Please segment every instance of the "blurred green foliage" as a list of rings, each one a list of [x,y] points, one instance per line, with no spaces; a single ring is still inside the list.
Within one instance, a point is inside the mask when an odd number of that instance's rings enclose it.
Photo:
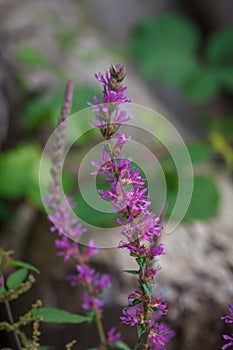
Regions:
[[[42,155],[42,150],[38,143],[23,143],[6,152],[0,154],[0,195],[2,199],[12,200],[25,199],[37,206],[38,208],[42,208],[42,200],[39,185],[39,181],[40,163]],[[48,158],[48,166],[43,171],[43,176],[41,180],[43,182],[43,186],[49,187],[50,179],[50,162]],[[66,172],[63,173],[63,185],[68,190],[73,184],[73,178]],[[4,200],[2,203],[3,210],[7,210],[7,205],[6,208]]]
[[[137,25],[133,32],[129,47],[133,58],[137,61],[142,72],[145,77],[151,80],[158,79],[165,85],[172,86],[178,86],[186,97],[192,102],[197,103],[207,102],[217,96],[222,89],[233,92],[233,28],[229,28],[223,29],[212,34],[207,40],[203,52],[200,52],[201,44],[201,35],[198,27],[187,17],[174,14],[162,14],[150,18]]]
[[[28,66],[30,66],[36,68],[44,68],[48,66],[48,60],[42,52],[36,48],[34,48],[23,43],[18,43],[20,44],[15,45],[13,52],[15,58],[18,62],[23,63]]]
[[[187,18],[173,14],[162,15],[149,19],[138,25],[133,34],[130,46],[133,54],[136,58],[144,75],[152,80],[156,76],[166,84],[180,87],[192,101],[203,102],[216,95],[222,86],[232,88],[231,81],[229,74],[233,66],[230,58],[232,51],[229,44],[232,38],[232,29],[224,30],[215,34],[208,40],[203,57],[198,57],[201,35],[196,25]],[[11,200],[26,199],[40,208],[42,207],[38,178],[40,162],[42,151],[38,142],[20,144],[15,148],[0,155],[0,194],[3,199],[0,203],[0,212],[4,218],[10,217],[12,213],[7,201]],[[22,113],[22,125],[24,130],[31,133],[46,128],[54,129],[57,124],[64,92],[63,88],[52,92],[46,92],[31,98],[28,82],[25,80],[24,88],[29,97],[26,101]],[[197,219],[205,219],[216,215],[219,203],[219,194],[213,179],[207,175],[200,174],[194,178],[194,192],[190,207],[185,217],[186,221]],[[37,49],[23,44],[16,44],[14,51],[14,55],[17,60],[29,67],[43,70],[51,67],[51,63],[45,55]],[[94,225],[107,227],[115,225],[115,214],[104,214],[90,207],[78,192],[75,199],[78,204],[76,212],[82,219]],[[172,160],[169,156],[165,156],[161,161],[167,183],[168,191],[167,197],[168,207],[166,216],[170,215],[177,196],[178,184],[176,169]],[[86,101],[91,101],[96,90],[90,86],[86,85],[74,88],[73,104],[71,114],[81,110],[87,107]],[[213,150],[205,143],[191,143],[187,145],[193,164],[198,164],[208,162],[213,158]],[[57,40],[59,45],[67,49],[73,44],[76,37],[74,30],[62,31],[57,32]],[[64,185],[67,190],[71,189],[74,183],[71,175],[65,171],[63,178]],[[88,133],[77,141],[83,147],[91,141]],[[86,118],[80,118],[80,130],[86,129],[89,122]],[[104,181],[97,181],[97,189],[108,189],[108,184]],[[49,163],[43,179],[49,186]],[[201,197],[206,209],[201,210],[197,199]],[[88,194],[92,189],[87,182],[85,190]],[[101,99],[101,93],[97,91],[97,96]],[[179,155],[179,147],[175,151]]]
[[[0,166],[1,170],[0,175],[0,194],[2,198],[14,199],[21,198],[27,198],[32,202],[38,204],[40,200],[40,195],[38,183],[39,168],[42,152],[38,144],[32,144],[26,143],[24,144],[20,144],[19,146],[0,155]]]
[[[195,174],[195,167],[200,167],[201,164],[206,164],[212,160],[214,154],[213,149],[204,142],[193,142],[186,145],[190,155],[194,169],[194,185],[193,192],[189,208],[188,209],[183,220],[187,222],[195,220],[202,220],[212,218],[217,215],[220,201],[220,194],[214,178],[200,170]],[[161,163],[165,175],[167,186],[167,196],[166,200],[168,205],[165,215],[169,219],[175,204],[179,188],[179,184],[175,165],[170,155],[166,155],[161,159]],[[177,156],[179,156],[179,146],[173,152],[177,152]],[[185,164],[183,164],[184,170],[185,173]]]
[[[37,129],[40,125],[46,125],[55,128],[58,122],[58,118],[60,114],[61,104],[64,94],[64,88],[48,93],[43,95],[32,98],[26,103],[23,113],[22,118],[25,129],[31,131]],[[94,94],[100,97],[100,93],[96,92],[92,87],[83,85],[78,87],[74,86],[72,107],[71,114],[75,113],[83,109],[87,108],[87,101],[91,101]],[[88,120],[84,120],[83,118],[80,118],[80,127],[82,130],[82,123],[88,124]]]

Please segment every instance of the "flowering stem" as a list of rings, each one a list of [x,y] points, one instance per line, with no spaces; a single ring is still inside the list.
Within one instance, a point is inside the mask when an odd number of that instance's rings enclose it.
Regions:
[[[11,325],[15,324],[14,323],[13,315],[12,312],[10,304],[8,301],[5,301],[5,305],[9,320]],[[22,350],[22,348],[20,340],[18,335],[16,331],[14,330],[16,329],[13,329],[13,333],[17,346],[18,350]]]
[[[165,301],[160,296],[154,297],[152,293],[152,287],[154,283],[154,278],[160,266],[153,267],[154,257],[165,254],[162,243],[156,246],[155,237],[159,237],[163,226],[159,226],[160,218],[155,216],[155,214],[147,209],[151,203],[148,199],[146,180],[141,177],[140,172],[137,168],[132,167],[132,158],[125,159],[122,147],[129,142],[131,138],[117,132],[121,124],[131,119],[125,110],[120,109],[121,104],[129,103],[130,101],[125,95],[126,87],[123,86],[122,82],[125,76],[124,67],[120,65],[110,66],[109,71],[104,75],[100,73],[96,75],[97,80],[103,84],[103,105],[95,95],[94,98],[95,104],[89,103],[95,113],[96,120],[91,122],[91,125],[98,127],[102,135],[106,142],[106,146],[101,150],[101,161],[91,163],[98,168],[93,174],[103,173],[107,181],[110,181],[110,190],[99,190],[102,199],[110,199],[116,211],[121,216],[115,220],[123,227],[121,233],[126,239],[126,241],[120,241],[118,248],[126,248],[130,251],[130,256],[134,257],[138,266],[138,270],[126,270],[127,273],[138,275],[138,288],[128,296],[128,304],[123,310],[122,322],[131,326],[137,325],[138,337],[135,349],[145,349],[149,350],[157,348],[157,346],[164,345],[174,334],[166,324],[157,322],[160,317],[167,313]]]
[[[104,329],[101,318],[97,309],[95,307],[93,310],[95,313],[95,320],[96,324],[100,339],[102,347],[103,350],[107,350],[106,341],[106,339]],[[93,290],[92,286],[90,282],[87,282],[87,289],[90,296],[93,296]]]

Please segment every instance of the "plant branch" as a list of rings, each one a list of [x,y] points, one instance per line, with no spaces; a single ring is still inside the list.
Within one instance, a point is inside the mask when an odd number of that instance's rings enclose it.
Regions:
[[[8,301],[5,301],[5,305],[6,309],[10,324],[13,325],[14,323],[13,315],[12,312],[10,304]],[[17,346],[18,350],[22,350],[22,348],[20,340],[18,335],[15,329],[13,329],[13,333]]]

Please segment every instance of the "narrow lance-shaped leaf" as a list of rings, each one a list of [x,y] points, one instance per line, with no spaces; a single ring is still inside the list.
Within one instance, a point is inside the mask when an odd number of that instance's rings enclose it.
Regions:
[[[16,266],[28,269],[29,270],[33,271],[37,273],[40,273],[40,271],[35,267],[30,264],[17,260],[13,260],[9,261],[8,265],[12,266]]]
[[[128,345],[121,341],[119,341],[112,343],[110,346],[110,348],[116,348],[122,350],[131,350]]]
[[[90,317],[74,314],[73,314],[63,310],[54,308],[48,308],[44,307],[46,308],[40,308],[34,312],[33,316],[34,318],[35,319],[40,316],[42,317],[42,322],[49,323],[71,323],[76,324],[90,321]]]
[[[136,270],[124,270],[122,271],[130,274],[137,275],[139,272]]]
[[[142,285],[144,290],[149,297],[153,296],[152,295],[152,287],[150,282],[143,282]]]

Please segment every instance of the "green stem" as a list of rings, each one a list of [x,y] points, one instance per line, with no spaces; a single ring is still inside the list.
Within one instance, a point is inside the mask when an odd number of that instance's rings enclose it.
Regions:
[[[100,315],[99,316],[98,310],[94,309],[95,315],[95,320],[96,324],[100,339],[102,347],[102,350],[107,350],[106,339],[103,324]],[[87,289],[90,296],[93,296],[93,292],[91,283],[89,282],[87,282]]]

